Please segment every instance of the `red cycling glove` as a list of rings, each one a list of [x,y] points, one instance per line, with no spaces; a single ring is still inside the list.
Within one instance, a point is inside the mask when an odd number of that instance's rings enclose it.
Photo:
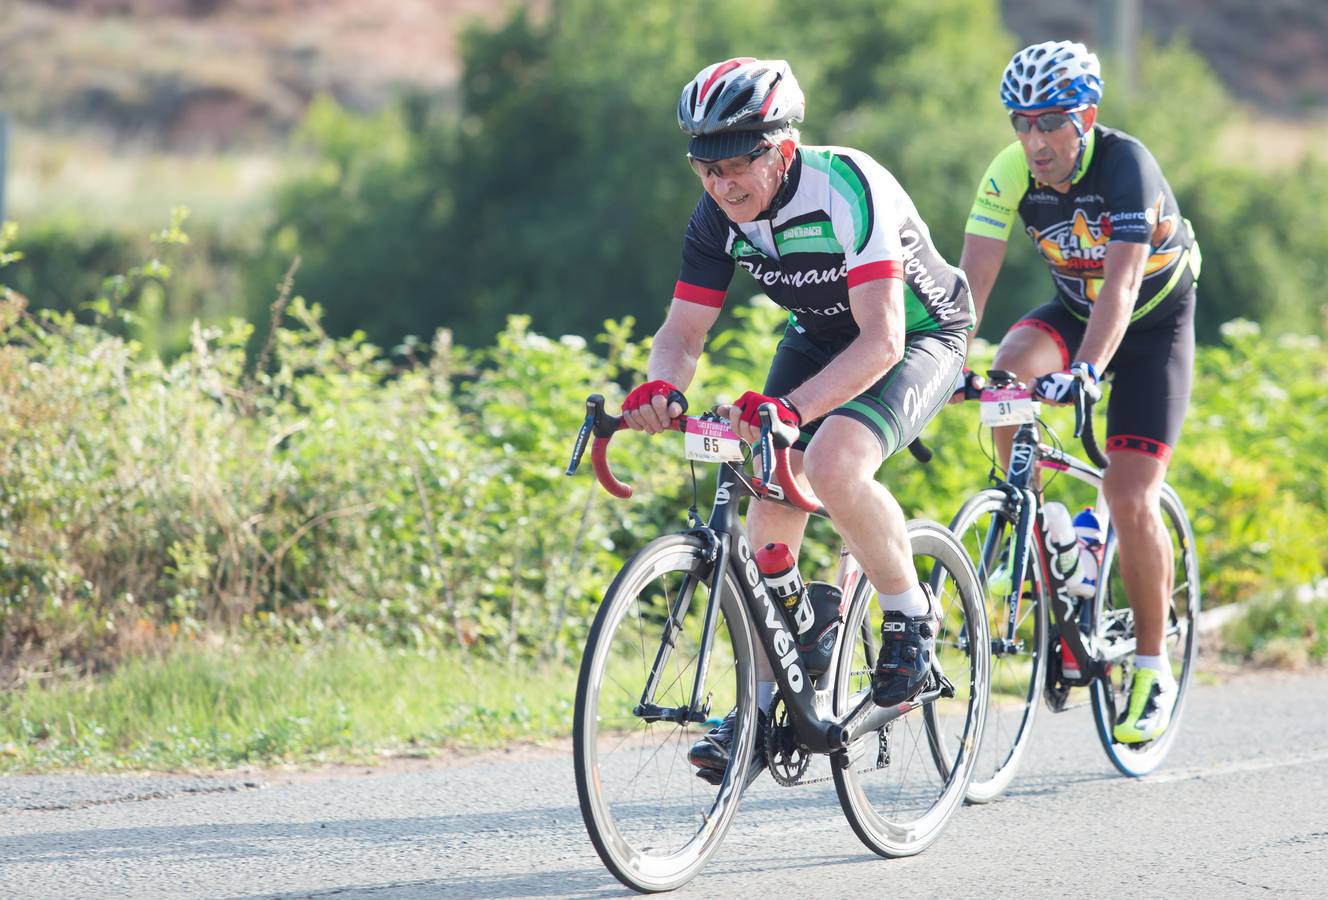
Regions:
[[[622,406],[622,412],[632,411],[644,406],[650,406],[653,398],[657,396],[665,397],[667,401],[679,403],[685,413],[687,406],[687,402],[681,391],[669,382],[662,380],[654,380],[642,384],[632,390],[625,399]]]
[[[759,408],[766,403],[773,403],[776,408],[776,417],[782,423],[800,428],[802,423],[801,415],[791,402],[785,398],[772,397],[747,390],[733,405],[741,411],[740,420],[755,427],[760,428]]]

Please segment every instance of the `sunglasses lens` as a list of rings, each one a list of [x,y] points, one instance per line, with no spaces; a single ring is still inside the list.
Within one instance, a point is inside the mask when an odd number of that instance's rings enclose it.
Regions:
[[[1045,133],[1049,133],[1060,128],[1069,122],[1069,116],[1064,113],[1047,113],[1038,117],[1036,121],[1039,129]]]
[[[1014,129],[1018,134],[1026,134],[1032,129],[1032,120],[1027,117],[1016,114],[1011,116],[1011,122]]]

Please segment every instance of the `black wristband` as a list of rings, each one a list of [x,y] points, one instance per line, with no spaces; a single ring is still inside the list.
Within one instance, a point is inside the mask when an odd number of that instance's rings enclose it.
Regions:
[[[797,417],[799,425],[803,424],[803,417],[800,411],[787,396],[776,398],[792,411]]]

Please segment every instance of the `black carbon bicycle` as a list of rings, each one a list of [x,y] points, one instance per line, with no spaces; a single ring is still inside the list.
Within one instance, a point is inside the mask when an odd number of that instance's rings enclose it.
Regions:
[[[880,614],[873,589],[855,560],[843,551],[839,572],[841,626],[829,666],[817,675],[801,657],[780,604],[767,590],[738,515],[744,496],[825,515],[816,498],[803,495],[790,475],[787,449],[798,434],[779,425],[771,404],[762,410],[761,471],[777,473],[769,483],[747,472],[751,454],[713,414],[678,419],[674,426],[702,447],[692,458],[719,463],[712,514],[704,523],[692,506],[689,529],[650,541],[623,566],[606,593],[589,633],[579,675],[574,724],[575,773],[581,810],[591,840],[608,870],[626,886],[645,892],[675,889],[691,879],[720,844],[731,824],[760,752],[776,782],[788,787],[820,780],[806,777],[812,756],[827,754],[838,797],[853,830],[872,851],[888,857],[917,854],[935,841],[964,798],[982,731],[988,692],[989,658],[986,619],[974,566],[947,529],[935,522],[912,520],[907,527],[919,576],[930,585],[943,611],[932,675],[919,697],[895,707],[875,706],[869,684],[879,641]],[[568,470],[571,475],[593,435],[592,459],[597,479],[611,494],[625,499],[632,490],[612,475],[607,456],[608,442],[623,424],[604,412],[602,396],[592,395]],[[736,727],[730,762],[716,787],[699,778],[687,759],[688,748],[717,717],[736,710]],[[758,644],[772,663],[779,689],[759,746],[755,657]]]
[[[1170,602],[1164,642],[1179,689],[1169,726],[1157,739],[1139,745],[1116,742],[1112,732],[1118,712],[1127,706],[1135,641],[1134,621],[1120,567],[1117,539],[1100,491],[1107,460],[1096,442],[1091,409],[1101,395],[1097,389],[1075,391],[1076,431],[1094,467],[1043,441],[1051,432],[1040,419],[1032,392],[1009,373],[993,369],[983,396],[983,425],[1017,425],[1005,478],[991,474],[995,485],[967,499],[950,525],[976,564],[990,620],[992,655],[992,697],[975,775],[967,791],[970,803],[992,801],[1009,785],[1025,752],[1042,697],[1055,713],[1068,709],[1071,688],[1087,685],[1101,744],[1116,769],[1129,776],[1143,776],[1160,765],[1175,741],[1197,653],[1197,622],[1201,606],[1198,561],[1192,529],[1181,500],[1169,485],[1163,484],[1160,504],[1171,553],[1171,570],[1167,573]],[[1038,469],[1071,477],[1097,491],[1097,516],[1106,532],[1094,596],[1079,600],[1071,596],[1056,566],[1051,565],[1052,545],[1047,537]],[[1075,661],[1074,667],[1064,664],[1061,641]]]

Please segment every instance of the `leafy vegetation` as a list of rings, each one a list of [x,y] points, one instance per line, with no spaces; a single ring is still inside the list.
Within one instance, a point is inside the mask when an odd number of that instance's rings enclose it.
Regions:
[[[619,438],[619,466],[639,487],[632,502],[612,502],[587,475],[568,479],[562,473],[586,394],[602,390],[615,405],[624,385],[640,378],[649,343],[634,338],[632,322],[606,322],[599,353],[575,335],[550,340],[515,315],[493,345],[476,351],[459,347],[441,330],[428,348],[408,340],[390,357],[359,335],[335,338],[322,326],[319,308],[282,294],[265,345],[251,358],[252,328],[239,319],[221,328],[194,327],[189,350],[167,363],[133,336],[135,321],[120,305],[143,281],[170,276],[170,252],[187,240],[179,219],[155,236],[163,256],[108,280],[92,311],[100,324],[82,325],[69,312],[30,313],[12,291],[0,307],[0,581],[0,659],[7,681],[61,669],[99,670],[129,653],[214,633],[244,633],[264,640],[310,642],[329,634],[366,636],[386,646],[441,648],[499,658],[566,659],[580,642],[601,591],[623,559],[653,535],[679,526],[694,494],[675,442],[629,434]],[[1232,323],[1223,345],[1200,352],[1195,402],[1171,478],[1192,509],[1204,561],[1207,602],[1219,603],[1322,577],[1327,557],[1318,538],[1328,527],[1317,436],[1328,414],[1321,391],[1328,355],[1315,337],[1265,338],[1253,323]],[[937,459],[925,469],[905,457],[890,460],[881,473],[908,512],[946,520],[986,473],[971,408],[946,410],[929,431]],[[690,396],[699,407],[737,394],[763,372],[783,315],[766,300],[735,307],[736,326],[716,335]],[[821,522],[803,560],[808,575],[829,573],[838,547]],[[1051,422],[1068,435],[1068,414],[1058,410]]]
[[[990,0],[910,0],[893,4],[756,0],[721,31],[703,25],[688,9],[664,4],[645,10],[628,0],[555,0],[548,16],[536,19],[517,7],[502,24],[472,28],[463,42],[459,110],[417,94],[392,111],[365,118],[321,103],[307,119],[301,138],[318,163],[290,179],[278,195],[266,260],[254,271],[257,285],[274,282],[294,253],[305,258],[301,287],[326,307],[329,330],[342,335],[358,327],[382,343],[448,326],[467,344],[487,343],[512,312],[527,314],[543,332],[592,334],[606,314],[658,321],[676,276],[681,233],[700,190],[680,160],[684,145],[672,115],[679,87],[707,62],[737,54],[789,58],[809,98],[804,141],[860,147],[884,163],[909,191],[945,257],[957,263],[975,186],[989,160],[1013,138],[996,98],[995,81],[1015,47]],[[1101,121],[1136,135],[1156,154],[1206,252],[1198,319],[1200,338],[1216,343],[1221,323],[1242,316],[1277,332],[1322,333],[1324,324],[1313,300],[1328,274],[1320,247],[1328,230],[1318,198],[1328,192],[1328,166],[1311,158],[1290,172],[1225,162],[1215,137],[1240,119],[1220,83],[1197,55],[1178,44],[1142,47],[1133,93],[1109,69]],[[1019,314],[1052,294],[1046,268],[1026,239],[1015,236],[984,323],[984,335],[995,340]],[[769,21],[799,22],[772,40]],[[739,274],[733,292],[752,290],[752,281]],[[1177,110],[1203,127],[1178,127]]]

